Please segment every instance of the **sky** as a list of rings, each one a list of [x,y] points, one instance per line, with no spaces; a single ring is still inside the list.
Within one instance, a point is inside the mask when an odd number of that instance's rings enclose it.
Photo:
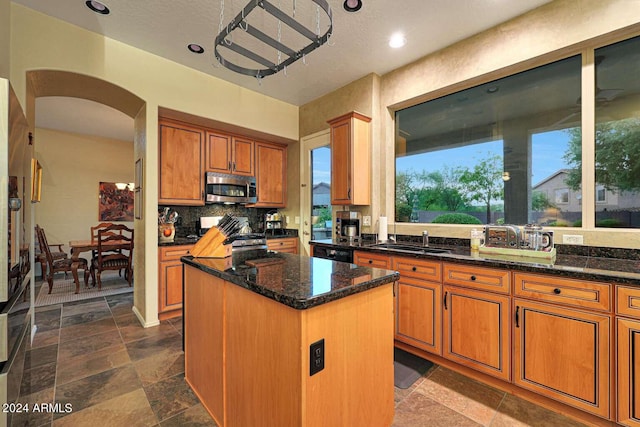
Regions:
[[[447,165],[452,168],[460,166],[472,167],[478,159],[485,158],[493,153],[502,155],[502,140],[465,147],[398,158],[396,164],[396,168],[401,171],[411,170],[432,172],[442,169],[442,165]],[[557,171],[568,166],[562,158],[568,146],[569,136],[566,131],[559,130],[532,135],[532,140],[534,157],[532,167],[532,185],[536,184],[550,176]],[[313,185],[322,182],[330,183],[330,151],[327,146],[313,151]]]

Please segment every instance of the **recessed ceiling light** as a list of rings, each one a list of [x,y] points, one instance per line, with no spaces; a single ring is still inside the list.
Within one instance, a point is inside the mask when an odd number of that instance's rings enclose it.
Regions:
[[[85,2],[85,3],[88,8],[94,12],[105,15],[109,14],[110,12],[109,8],[103,3],[95,0],[89,0]]]
[[[200,54],[204,53],[204,48],[198,44],[192,43],[187,46],[190,52],[191,51],[193,53]]]
[[[401,33],[396,33],[391,36],[391,37],[389,41],[389,46],[393,48],[398,48],[403,47],[406,43],[407,41],[405,36]]]
[[[362,6],[362,1],[360,0],[345,0],[343,4],[343,8],[348,12],[356,12],[360,10]]]

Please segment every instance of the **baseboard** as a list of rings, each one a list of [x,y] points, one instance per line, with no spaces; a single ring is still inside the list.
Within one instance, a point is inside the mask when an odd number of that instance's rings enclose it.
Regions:
[[[160,322],[159,320],[155,320],[154,322],[146,322],[144,318],[135,305],[132,309],[133,312],[143,327],[146,328],[157,326],[161,323]]]

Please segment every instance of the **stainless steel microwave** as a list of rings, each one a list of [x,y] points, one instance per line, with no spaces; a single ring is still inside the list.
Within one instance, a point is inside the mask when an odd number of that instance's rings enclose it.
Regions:
[[[206,176],[205,203],[211,204],[220,203],[230,204],[234,203],[241,204],[249,204],[256,203],[257,199],[256,182],[255,177],[231,175],[211,172],[207,172]]]

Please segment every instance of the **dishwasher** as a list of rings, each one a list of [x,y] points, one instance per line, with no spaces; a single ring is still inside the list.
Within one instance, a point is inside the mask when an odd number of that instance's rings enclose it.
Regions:
[[[353,263],[353,249],[349,248],[330,248],[322,246],[315,246],[313,252],[313,256],[316,257],[321,258],[350,263]]]

